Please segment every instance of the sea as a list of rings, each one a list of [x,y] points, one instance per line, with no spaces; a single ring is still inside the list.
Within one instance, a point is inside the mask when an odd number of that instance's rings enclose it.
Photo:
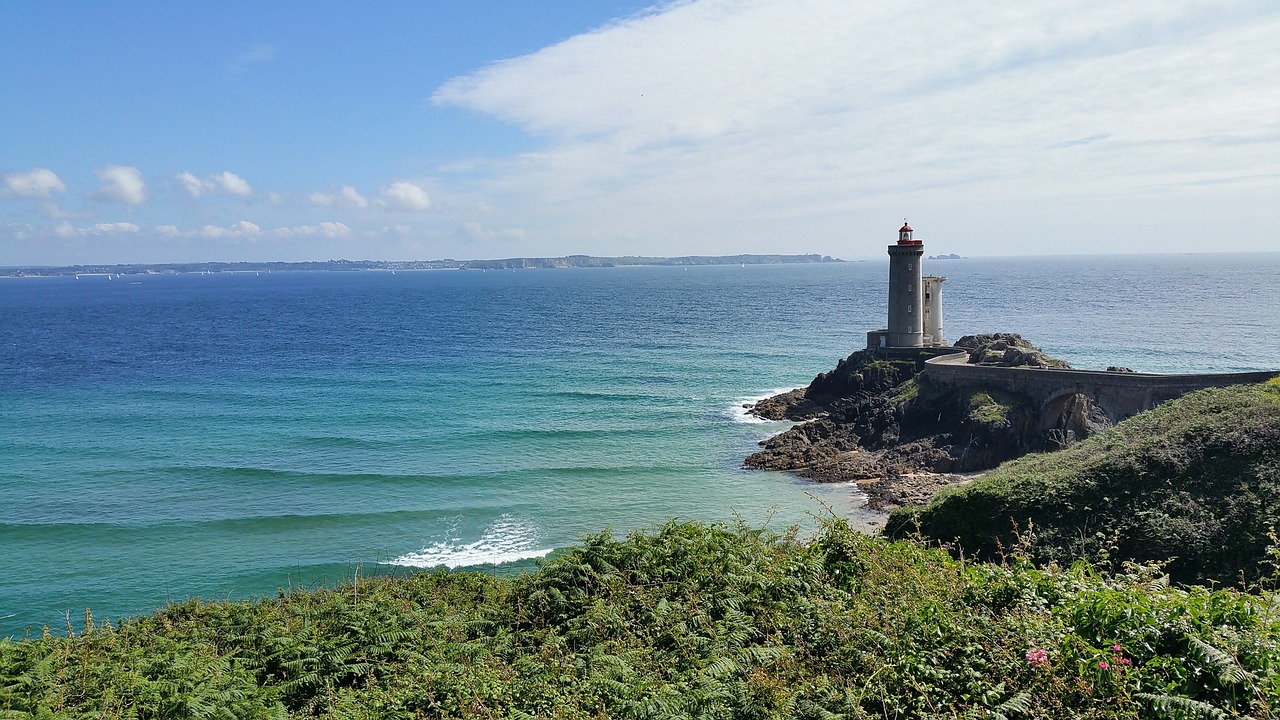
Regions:
[[[283,272],[16,278],[0,280],[0,637],[76,630],[89,610],[97,621],[137,615],[196,596],[210,600],[245,599],[339,583],[351,577],[462,568],[502,573],[526,571],[548,554],[606,530],[620,536],[678,518],[812,532],[822,517],[868,518],[856,486],[812,484],[786,474],[743,470],[741,462],[759,443],[788,425],[751,419],[743,404],[807,382],[865,344],[865,332],[885,324],[887,259],[825,264],[466,271]],[[942,275],[947,337],[1011,330],[1077,367],[1167,372],[1242,371],[1280,369],[1280,253],[990,258],[925,261],[926,273]]]

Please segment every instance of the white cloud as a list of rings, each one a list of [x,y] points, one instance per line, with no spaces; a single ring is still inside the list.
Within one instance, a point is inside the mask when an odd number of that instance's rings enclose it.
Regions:
[[[346,225],[340,222],[322,222],[320,225],[321,233],[328,237],[349,237],[351,234],[351,229]]]
[[[462,233],[468,238],[474,241],[482,241],[498,239],[507,240],[523,240],[525,236],[524,228],[509,228],[498,230],[489,229],[476,220],[461,222]]]
[[[335,192],[314,191],[309,196],[309,201],[314,205],[324,207],[344,207],[360,209],[369,208],[369,201],[360,194],[354,187],[344,186]]]
[[[6,223],[0,226],[0,238],[6,238],[18,241],[25,241],[37,237],[34,231],[35,229],[32,225],[24,223]]]
[[[175,183],[191,197],[197,198],[208,193],[218,191],[228,194],[246,197],[252,194],[252,190],[248,183],[240,176],[229,171],[224,171],[202,179],[189,172],[183,172],[175,177]]]
[[[422,211],[430,208],[431,204],[428,194],[419,186],[406,181],[398,181],[383,189],[379,204],[385,207],[396,210]]]
[[[82,232],[95,235],[108,235],[113,234],[136,233],[140,230],[139,226],[133,223],[123,222],[115,222],[113,223],[98,223],[88,228],[82,229]]]
[[[802,236],[833,250],[858,246],[877,253],[879,241],[854,246],[850,229],[875,229],[903,213],[928,212],[952,231],[984,238],[995,251],[1027,252],[1026,240],[992,234],[991,213],[1017,212],[1034,217],[1043,252],[1091,249],[1078,238],[1096,236],[1099,250],[1113,249],[1119,212],[1149,215],[1152,238],[1175,234],[1184,245],[1201,242],[1183,227],[1191,219],[1220,211],[1220,195],[1196,183],[1230,181],[1245,207],[1264,209],[1280,190],[1280,137],[1273,126],[1280,109],[1274,78],[1280,77],[1280,6],[1258,0],[1226,0],[1211,7],[1195,1],[1050,0],[1020,5],[912,0],[891,4],[806,0],[802,12],[792,0],[696,0],[680,2],[455,79],[438,88],[433,101],[492,115],[544,139],[544,149],[479,167],[468,189],[500,210],[488,223],[537,224],[540,234],[569,238],[649,238],[646,250],[665,237],[668,252],[726,250]],[[1279,210],[1256,210],[1246,222],[1257,243],[1280,219]],[[1081,208],[1097,209],[1082,227]],[[699,248],[683,244],[692,236],[705,239]]]
[[[154,230],[158,236],[170,238],[181,236],[181,231],[175,226],[170,224],[156,226]]]
[[[327,221],[312,225],[304,225],[288,227],[279,227],[273,230],[273,234],[279,237],[314,237],[321,236],[329,238],[346,238],[352,236],[352,229],[344,223]]]
[[[237,80],[256,67],[275,59],[279,49],[274,45],[269,43],[259,43],[245,49],[230,62],[227,67],[228,74],[226,78],[230,81]]]
[[[35,168],[29,171],[10,173],[3,176],[5,190],[4,194],[12,197],[32,199],[51,199],[54,195],[65,192],[66,187],[62,180],[51,170],[44,168]]]
[[[175,177],[175,183],[190,196],[194,198],[205,194],[207,188],[204,181],[189,172],[183,172]]]
[[[261,234],[261,227],[251,222],[243,220],[228,227],[222,227],[210,224],[203,225],[198,234],[207,238],[240,237],[255,237]]]
[[[93,196],[98,199],[129,205],[139,205],[147,201],[144,182],[140,171],[133,167],[112,165],[94,172],[104,184]]]
[[[54,228],[53,232],[61,238],[72,238],[82,236],[97,236],[108,235],[131,234],[139,232],[141,227],[133,223],[125,222],[98,223],[85,227],[75,227],[69,222],[65,220]]]
[[[215,175],[211,178],[216,185],[224,192],[234,195],[245,197],[249,196],[252,192],[251,188],[245,180],[234,173],[227,171]]]

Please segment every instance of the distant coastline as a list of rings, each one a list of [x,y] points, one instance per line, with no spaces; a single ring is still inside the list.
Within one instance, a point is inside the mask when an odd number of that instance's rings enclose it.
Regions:
[[[576,255],[557,257],[530,257],[487,260],[457,260],[451,259],[408,261],[344,260],[291,262],[210,262],[186,263],[95,264],[89,265],[6,267],[0,268],[0,277],[41,277],[83,275],[150,275],[196,273],[299,271],[428,270],[551,269],[592,267],[742,265],[826,263],[846,262],[840,259],[818,254],[791,255],[769,254],[742,254],[726,256],[698,256],[664,257],[639,256],[603,257]]]

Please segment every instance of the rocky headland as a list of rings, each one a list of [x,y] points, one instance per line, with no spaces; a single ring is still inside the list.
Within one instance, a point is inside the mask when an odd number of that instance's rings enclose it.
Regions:
[[[764,419],[795,421],[801,423],[761,443],[762,449],[744,460],[747,468],[786,471],[816,482],[857,482],[868,495],[870,509],[885,510],[927,503],[940,488],[961,484],[1004,461],[1029,453],[1065,447],[1112,425],[1108,417],[1084,394],[1057,405],[1049,418],[1029,398],[1003,390],[978,386],[955,388],[936,385],[920,374],[926,360],[940,353],[904,358],[883,356],[862,349],[841,360],[833,370],[820,374],[806,387],[771,397],[750,406],[749,412]],[[1051,358],[1015,333],[964,336],[954,347],[968,350],[971,364],[1011,367],[1069,367],[1065,362]]]

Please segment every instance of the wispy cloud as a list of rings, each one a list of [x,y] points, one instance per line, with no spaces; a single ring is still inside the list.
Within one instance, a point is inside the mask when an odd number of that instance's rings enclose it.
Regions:
[[[1050,148],[1065,148],[1088,144],[1109,138],[1110,133],[1100,133],[1086,137],[1069,140],[1054,144]]]
[[[946,213],[975,233],[990,219],[973,207],[1036,202],[1046,228],[1093,197],[1104,203],[1116,193],[1141,194],[1141,188],[1173,177],[1280,166],[1280,143],[1206,145],[1197,138],[1264,138],[1280,113],[1274,78],[1280,76],[1280,6],[1258,0],[1229,0],[1211,7],[1192,1],[1114,3],[1109,0],[1056,0],[1013,6],[966,0],[944,4],[914,0],[887,5],[828,0],[695,0],[582,35],[527,56],[498,63],[442,85],[432,97],[437,104],[467,108],[517,125],[546,142],[542,150],[488,166],[474,177],[470,190],[493,203],[500,221],[533,225],[549,236],[671,238],[670,249],[689,235],[763,241],[784,232],[822,239],[905,212]],[[1059,210],[1050,200],[1073,198]]]
[[[261,228],[255,223],[245,220],[241,220],[228,227],[223,227],[210,224],[205,225],[197,232],[201,237],[213,239],[230,237],[234,238],[245,237],[252,238],[261,234]]]
[[[246,198],[252,194],[252,189],[244,179],[238,175],[229,171],[224,171],[204,178],[200,178],[189,172],[181,173],[174,178],[175,183],[184,193],[193,198],[197,198],[212,192],[221,192]]]
[[[141,229],[137,224],[126,222],[103,222],[84,227],[75,227],[69,221],[64,221],[54,228],[54,233],[60,237],[69,238],[80,236],[104,236],[128,234],[137,234]]]
[[[238,80],[256,67],[273,60],[277,56],[278,49],[274,44],[266,43],[257,43],[245,49],[229,62],[227,66],[227,81],[233,81]]]
[[[326,221],[316,224],[295,226],[279,227],[272,231],[273,235],[283,238],[303,238],[310,237],[344,238],[352,236],[352,229],[347,225],[341,222]]]
[[[320,207],[342,207],[358,209],[368,208],[370,203],[357,189],[351,186],[343,186],[335,191],[314,191],[308,197],[309,202],[313,205]]]

